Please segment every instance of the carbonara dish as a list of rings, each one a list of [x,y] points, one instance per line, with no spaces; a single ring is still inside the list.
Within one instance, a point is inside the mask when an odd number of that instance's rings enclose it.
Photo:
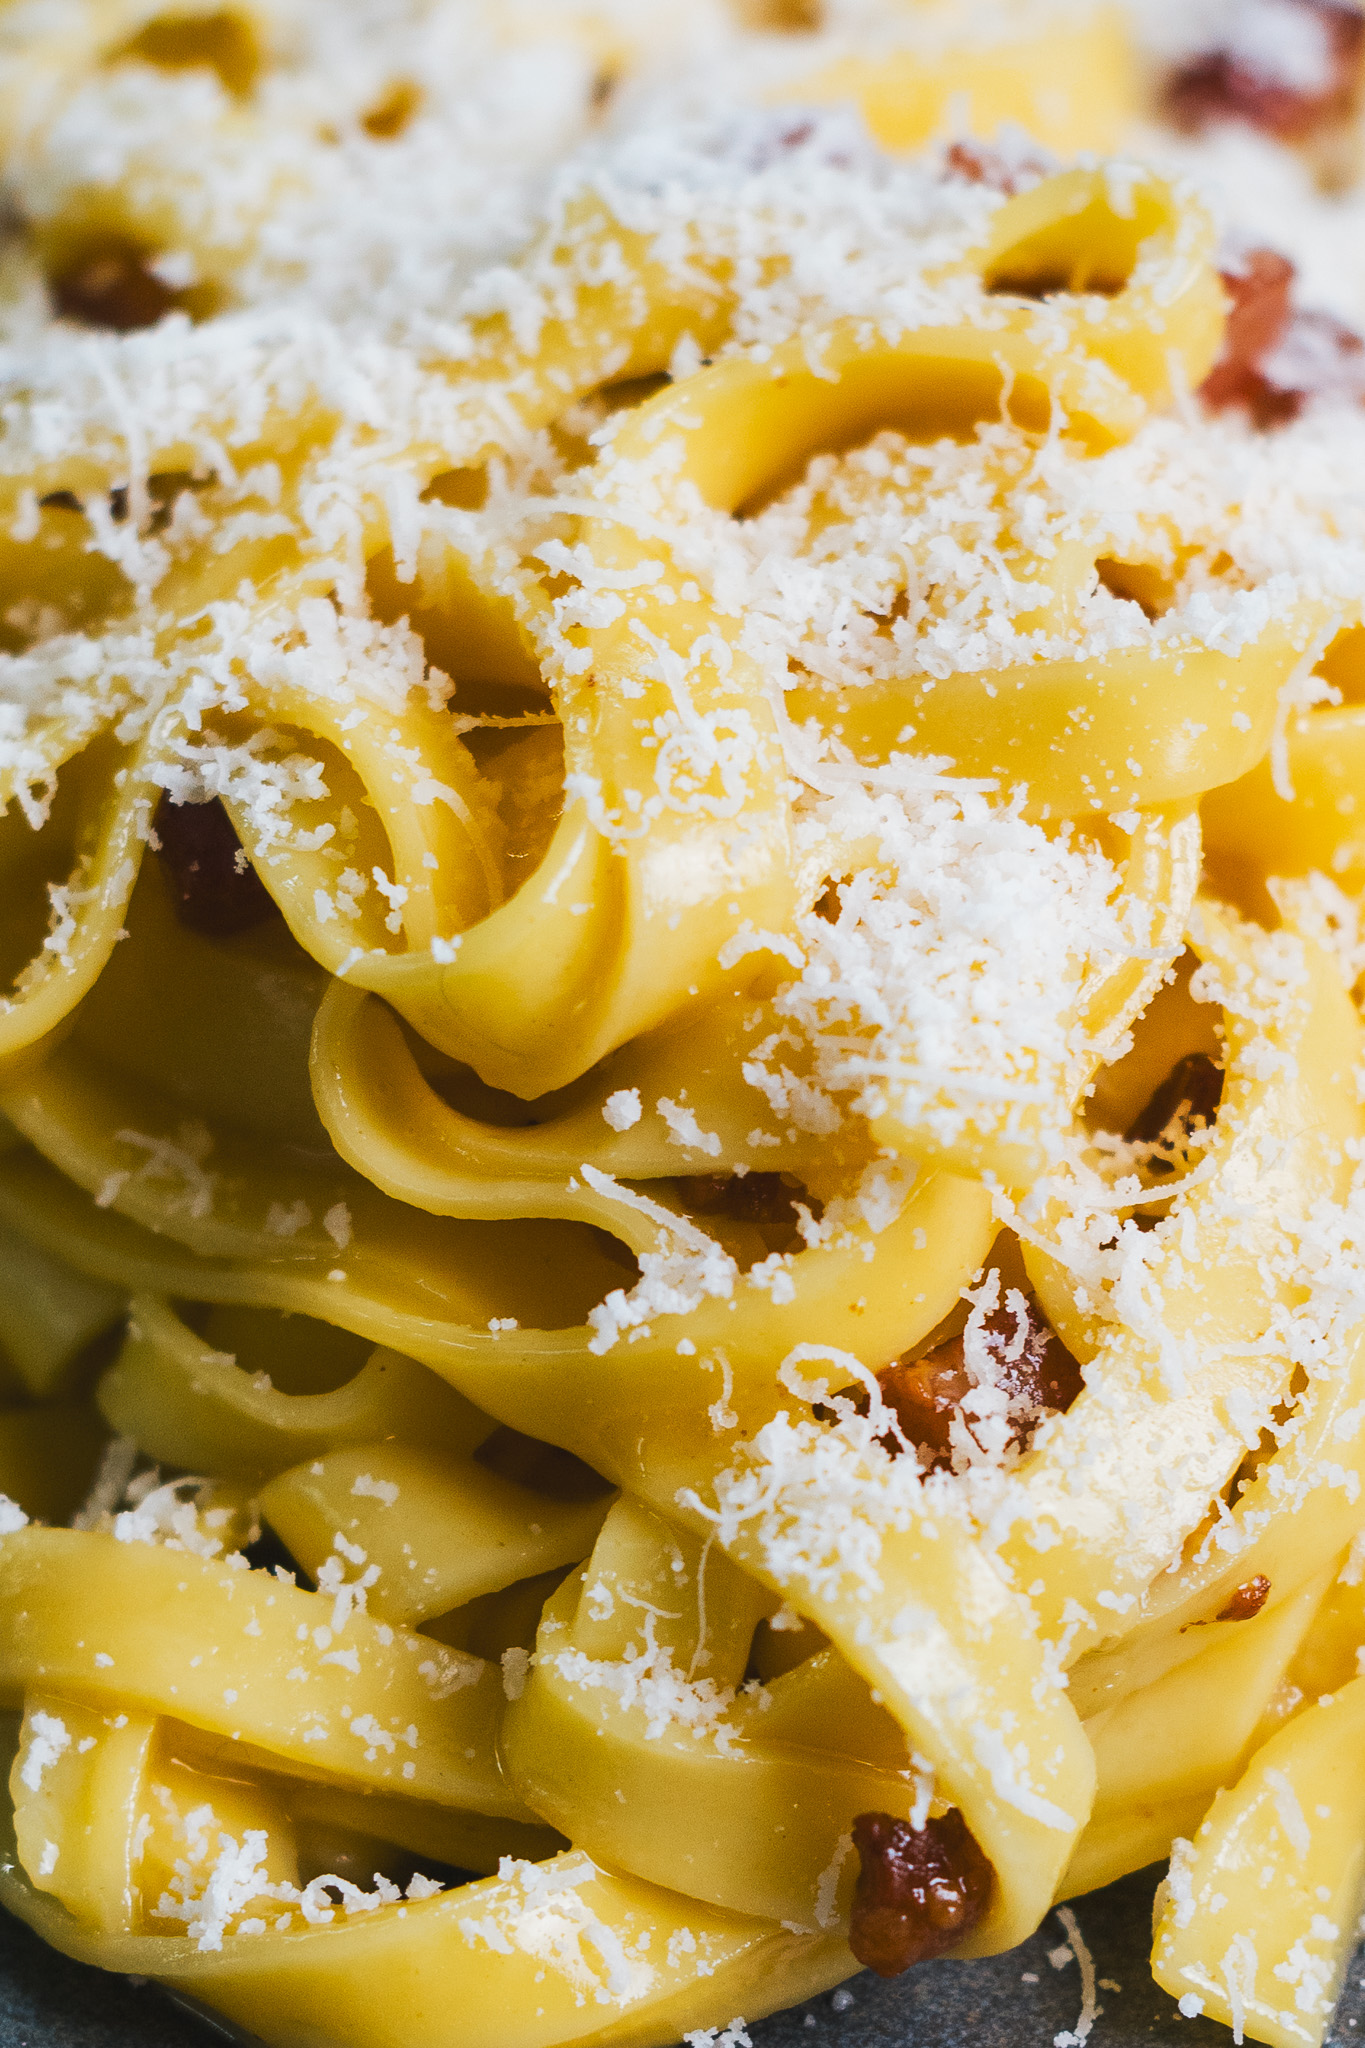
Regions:
[[[851,1975],[1012,1948],[1057,1904],[1161,1861],[1151,1967],[1181,2009],[1278,2048],[1321,2044],[1354,1940],[1365,1868],[1365,1054],[1355,995],[1365,962],[1365,203],[1357,182],[1365,18],[1348,0],[1224,0],[1117,11],[1078,0],[647,6],[628,0],[10,0],[0,11],[0,945],[0,1701],[8,1777],[0,1901],[66,1954],[167,1985],[275,2048],[704,2048]]]

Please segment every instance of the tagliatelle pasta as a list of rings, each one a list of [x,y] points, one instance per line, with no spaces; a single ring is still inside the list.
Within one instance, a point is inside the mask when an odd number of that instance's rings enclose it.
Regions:
[[[1273,0],[1321,61],[1226,38],[1183,53],[1078,0],[830,11],[538,7],[62,4],[0,11],[0,125],[18,222],[0,265],[0,1718],[9,1773],[0,1901],[66,1954],[170,1986],[276,2048],[704,2044],[850,1976],[1012,1948],[1055,1904],[1164,1859],[1152,1967],[1179,2005],[1278,2048],[1320,2048],[1350,1952],[1365,1874],[1359,1657],[1365,1648],[1365,1108],[1360,1016],[1365,390],[1347,304],[1315,305],[1326,229],[1357,95],[1355,9]],[[1303,231],[1305,303],[1215,181],[1229,159]]]

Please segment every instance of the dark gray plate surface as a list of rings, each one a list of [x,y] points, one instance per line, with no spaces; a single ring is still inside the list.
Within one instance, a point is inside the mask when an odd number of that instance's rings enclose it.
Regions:
[[[1056,1968],[1065,1935],[1054,1914],[1029,1944],[1007,1956],[970,1964],[928,1966],[891,1985],[865,1975],[838,1991],[751,2027],[754,2048],[1053,2048],[1059,2033],[1073,2040],[1082,2005],[1079,1965],[1069,1957]],[[215,2033],[154,1990],[83,1967],[47,1950],[28,1930],[0,1912],[0,2048],[212,2048]],[[1160,1872],[1152,1869],[1075,1904],[1075,1917],[1103,1985],[1089,2048],[1230,2048],[1231,2033],[1207,2020],[1184,2021],[1169,1998],[1153,1985],[1147,1965],[1151,1895]],[[1361,1950],[1349,1975],[1329,2048],[1365,2041],[1365,1954]],[[458,2017],[454,2015],[452,2048],[458,2048]]]

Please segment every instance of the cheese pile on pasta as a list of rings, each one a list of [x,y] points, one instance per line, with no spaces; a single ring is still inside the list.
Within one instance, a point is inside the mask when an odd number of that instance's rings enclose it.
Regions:
[[[664,2046],[800,2001],[854,1972],[1008,1949],[1059,1901],[1169,1856],[1153,1951],[1160,1984],[1253,2041],[1318,2048],[1352,1946],[1365,1857],[1365,1049],[1352,991],[1365,966],[1365,351],[1350,321],[1360,15],[1342,0],[1266,0],[1129,42],[1118,17],[1071,0],[816,10],[290,0],[13,0],[0,14],[0,119],[12,213],[0,259],[0,1674],[10,1771],[0,1901],[68,1955],[164,1982],[278,2048]]]

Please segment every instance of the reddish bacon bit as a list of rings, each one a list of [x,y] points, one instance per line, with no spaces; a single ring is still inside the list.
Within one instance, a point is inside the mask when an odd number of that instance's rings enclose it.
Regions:
[[[1023,1343],[1016,1357],[1008,1355],[1019,1345],[1019,1320],[1010,1306],[998,1310],[987,1319],[981,1336],[994,1361],[994,1381],[1005,1393],[1009,1403],[1012,1444],[1023,1451],[1044,1411],[1066,1412],[1084,1385],[1080,1367],[1031,1303],[1023,1305]],[[917,1448],[924,1470],[950,1470],[954,1463],[953,1424],[958,1420],[971,1433],[962,1405],[977,1383],[966,1359],[963,1337],[956,1337],[914,1363],[895,1363],[876,1376],[883,1400],[895,1415],[906,1440]],[[901,1447],[891,1434],[880,1441],[895,1456]],[[862,1411],[869,1405],[864,1393]]]
[[[155,828],[159,854],[172,886],[177,915],[184,926],[207,936],[222,937],[249,929],[276,912],[276,905],[253,868],[246,862],[236,833],[220,801],[176,804],[164,794],[156,811]]]
[[[1307,37],[1319,38],[1322,48],[1321,76],[1307,83],[1276,68],[1273,51],[1258,52],[1248,37],[1239,45],[1235,32],[1228,46],[1204,52],[1176,71],[1166,85],[1164,97],[1168,117],[1183,131],[1197,133],[1219,120],[1239,120],[1287,142],[1301,142],[1350,118],[1358,103],[1365,46],[1365,13],[1345,0],[1272,0],[1271,6],[1260,0],[1260,17],[1278,14],[1278,38],[1287,48],[1304,47]]]
[[[917,1963],[945,1953],[967,1935],[985,1911],[993,1880],[993,1870],[956,1809],[918,1829],[885,1813],[864,1813],[855,1819],[852,1832],[861,1867],[851,1915],[850,1946],[857,1960],[884,1978],[895,1977]]]
[[[1128,1144],[1166,1145],[1173,1151],[1183,1149],[1193,1131],[1213,1126],[1222,1099],[1223,1071],[1208,1054],[1190,1054],[1181,1059],[1154,1092],[1125,1135]],[[1150,1162],[1153,1172],[1170,1172],[1174,1162],[1168,1159],[1154,1159]]]
[[[1200,389],[1207,406],[1218,411],[1241,403],[1258,415],[1258,424],[1269,424],[1259,417],[1258,402],[1269,388],[1258,367],[1282,336],[1291,316],[1290,289],[1294,275],[1294,264],[1273,250],[1261,248],[1250,251],[1240,272],[1225,271],[1221,274],[1230,302],[1222,355]]]
[[[177,294],[150,271],[143,254],[131,246],[107,248],[84,258],[51,279],[49,288],[57,315],[92,328],[124,332],[153,327],[178,304]]]
[[[837,127],[825,128],[818,118],[802,115],[793,116],[778,109],[772,120],[759,129],[745,152],[746,167],[755,173],[767,170],[794,152],[812,148],[817,163],[833,169],[847,169],[853,161],[847,136]]]
[[[577,1456],[563,1449],[505,1426],[497,1428],[473,1453],[474,1461],[495,1474],[529,1490],[558,1501],[575,1502],[596,1499],[611,1491],[611,1484]]]
[[[1320,395],[1365,400],[1365,341],[1330,314],[1293,308],[1289,297],[1295,269],[1286,258],[1266,248],[1250,252],[1239,270],[1221,273],[1231,303],[1222,355],[1201,388],[1200,395],[1211,411],[1242,406],[1262,430],[1295,419],[1309,398]]]
[[[981,185],[1011,197],[1048,175],[1051,167],[1043,157],[1025,152],[1014,158],[982,145],[958,141],[949,146],[944,156],[944,168],[953,177],[962,182]]]
[[[1242,1621],[1252,1618],[1262,1610],[1271,1591],[1271,1581],[1263,1574],[1258,1574],[1236,1588],[1226,1605],[1218,1612],[1217,1619],[1221,1621]]]

